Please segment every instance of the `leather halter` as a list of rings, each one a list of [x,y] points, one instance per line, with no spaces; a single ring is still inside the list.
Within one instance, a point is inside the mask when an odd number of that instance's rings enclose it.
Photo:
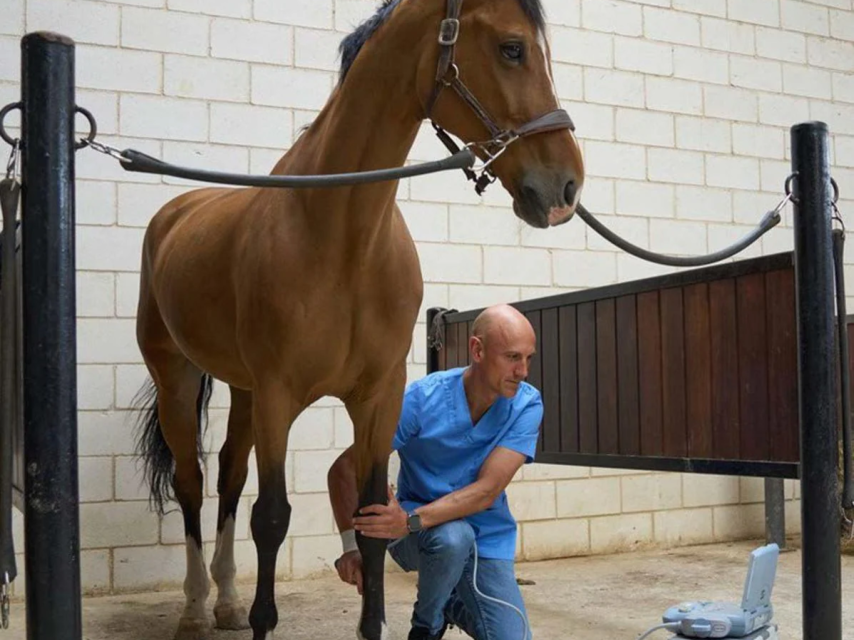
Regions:
[[[475,182],[475,189],[479,196],[496,178],[492,172],[490,165],[504,152],[509,145],[521,138],[534,134],[567,129],[574,131],[575,127],[568,113],[562,109],[556,109],[513,129],[502,129],[459,78],[459,69],[454,61],[455,47],[459,36],[460,26],[459,18],[463,0],[448,0],[446,18],[441,22],[438,41],[441,48],[434,88],[427,105],[426,116],[430,119],[438,137],[451,153],[457,153],[460,149],[447,132],[433,120],[432,113],[439,96],[446,87],[452,88],[472,110],[493,137],[487,141],[471,143],[467,145],[480,151],[488,158],[480,168],[480,177],[472,168],[464,169],[467,178]]]

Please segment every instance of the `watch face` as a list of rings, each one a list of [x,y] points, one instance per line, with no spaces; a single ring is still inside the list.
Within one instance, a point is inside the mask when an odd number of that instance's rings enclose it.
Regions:
[[[408,516],[407,520],[407,524],[410,532],[416,532],[421,530],[421,517],[417,514],[413,513]]]

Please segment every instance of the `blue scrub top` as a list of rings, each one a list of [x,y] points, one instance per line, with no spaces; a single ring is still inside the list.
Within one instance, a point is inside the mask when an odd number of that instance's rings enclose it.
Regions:
[[[526,455],[526,464],[534,460],[543,410],[540,393],[530,384],[522,382],[513,398],[499,397],[474,426],[472,422],[463,384],[464,367],[434,373],[412,383],[406,390],[400,419],[392,446],[399,454],[398,502],[408,512],[475,482],[482,465],[497,445]],[[475,531],[479,557],[510,560],[515,558],[516,523],[509,509],[506,495],[504,490],[487,510],[465,517]]]

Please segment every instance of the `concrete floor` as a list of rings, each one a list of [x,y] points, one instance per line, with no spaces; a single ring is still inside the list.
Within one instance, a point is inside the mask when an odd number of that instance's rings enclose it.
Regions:
[[[749,552],[762,542],[724,544],[520,564],[517,577],[534,583],[521,586],[536,640],[632,640],[659,620],[666,607],[688,598],[740,600]],[[331,576],[319,579],[281,583],[277,587],[280,620],[276,636],[279,640],[354,640],[360,601],[354,590]],[[182,608],[183,596],[179,591],[91,598],[84,600],[84,637],[88,640],[170,640]],[[801,640],[801,553],[796,549],[781,554],[773,599],[781,640]],[[387,575],[386,601],[391,640],[405,640],[414,592],[414,576],[396,573]],[[843,640],[854,640],[854,556],[842,556]],[[0,633],[6,640],[25,640],[23,603],[14,604],[10,631]],[[214,631],[210,640],[250,640],[251,632]],[[240,588],[247,604],[254,590],[250,584]],[[466,637],[454,630],[446,634],[446,640],[462,640]],[[652,640],[670,638],[666,631],[653,633]]]

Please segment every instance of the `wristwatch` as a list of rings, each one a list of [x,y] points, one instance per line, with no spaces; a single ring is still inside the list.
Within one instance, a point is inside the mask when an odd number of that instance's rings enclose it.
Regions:
[[[416,533],[422,530],[422,523],[421,516],[413,511],[407,514],[407,528],[410,533]]]

